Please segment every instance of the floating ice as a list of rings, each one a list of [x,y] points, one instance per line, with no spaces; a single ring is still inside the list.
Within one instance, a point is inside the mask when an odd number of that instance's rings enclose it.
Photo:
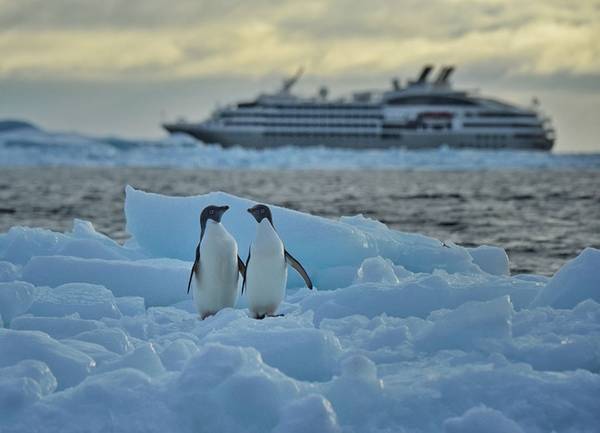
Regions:
[[[420,235],[397,232],[361,216],[329,220],[274,207],[274,221],[289,250],[305,264],[319,290],[303,288],[301,279],[293,279],[281,309],[285,316],[259,321],[249,318],[244,297],[236,305],[200,322],[185,288],[197,239],[199,210],[211,201],[232,206],[223,222],[245,251],[256,227],[244,210],[253,202],[222,193],[186,198],[165,197],[127,189],[126,213],[132,238],[124,247],[96,232],[90,223],[76,220],[72,231],[62,234],[40,229],[17,227],[0,236],[0,402],[0,430],[10,432],[148,431],[291,432],[315,431],[332,433],[381,431],[440,432],[499,431],[503,432],[594,431],[600,423],[600,354],[599,251],[590,248],[561,268],[552,279],[533,275],[510,276],[507,254],[499,247],[465,248]]]
[[[135,251],[121,247],[117,243],[94,231],[90,223],[75,219],[73,232],[62,234],[39,228],[13,227],[5,234],[0,234],[0,259],[19,265],[27,263],[34,256],[74,256],[82,258],[95,258],[108,260],[129,259],[143,258]]]
[[[106,287],[116,296],[134,296],[143,297],[147,305],[168,305],[182,300],[186,298],[187,281],[191,265],[171,260],[155,261],[148,263],[142,260],[138,261],[131,261],[92,259],[62,256],[39,256],[31,259],[23,268],[23,280],[39,285],[45,285],[54,287],[69,283],[85,282]]]
[[[0,368],[0,418],[7,420],[16,420],[20,413],[28,406],[41,399],[41,398],[54,392],[57,387],[57,383],[56,379],[46,364],[42,362],[34,360],[23,360],[11,366]]]
[[[99,329],[105,325],[98,321],[81,319],[77,313],[70,316],[60,317],[38,317],[28,314],[14,318],[10,324],[12,329],[23,330],[30,330],[41,331],[57,339],[67,338],[83,332]]]
[[[128,335],[121,328],[98,328],[91,330],[82,332],[74,336],[73,339],[98,344],[111,351],[121,355],[133,350],[134,347]]]
[[[103,372],[122,369],[125,368],[132,368],[141,371],[150,376],[157,376],[165,372],[165,370],[153,344],[144,344],[114,361],[106,363],[103,366],[99,367],[99,371]]]
[[[0,282],[5,282],[17,280],[19,276],[19,267],[9,262],[4,261],[0,261]]]
[[[509,259],[504,249],[496,247],[483,245],[475,248],[467,248],[467,250],[477,265],[485,272],[495,275],[510,275],[510,270]]]
[[[122,317],[112,292],[102,286],[82,283],[70,283],[52,289],[44,288],[38,289],[35,300],[27,312],[37,316],[52,316],[59,317],[73,314],[77,314],[84,319],[100,319],[104,317],[115,318]]]
[[[13,317],[17,316],[27,311],[33,303],[36,289],[33,285],[19,281],[14,281],[9,283],[0,283],[0,315],[3,319],[5,323],[9,324]]]
[[[505,416],[499,411],[482,406],[478,406],[470,409],[461,417],[455,417],[447,419],[444,423],[444,431],[447,433],[479,433],[483,432],[494,433],[524,433],[524,430],[516,423]]]
[[[351,272],[350,280],[363,260],[370,257],[382,256],[413,272],[430,272],[436,269],[443,269],[449,272],[475,272],[480,270],[467,250],[458,246],[447,248],[438,240],[419,235],[397,232],[378,222],[360,216],[336,221],[304,214],[272,205],[273,221],[288,250],[303,263],[318,288],[339,288],[329,274],[331,268]],[[193,197],[168,197],[142,192],[127,186],[125,208],[127,220],[127,229],[143,252],[156,257],[169,257],[193,262],[195,248],[199,238],[199,216],[202,209],[209,204],[229,205],[230,209],[223,217],[223,223],[237,240],[240,252],[247,251],[256,229],[256,224],[246,211],[254,202],[223,193],[214,193]],[[289,287],[298,287],[302,281],[294,273],[290,273]]]
[[[73,386],[83,380],[95,365],[94,359],[59,342],[42,332],[36,331],[26,331],[6,329],[0,329],[0,367],[13,365],[20,361],[30,359],[38,360],[47,364],[58,382],[58,388],[62,389]]]
[[[508,295],[495,300],[484,302],[468,302],[453,310],[439,310],[431,314],[427,320],[434,322],[415,339],[417,347],[421,350],[434,351],[457,348],[465,350],[471,350],[479,348],[491,340],[502,341],[511,337],[511,321],[513,310]]]
[[[489,151],[444,148],[431,150],[411,151],[396,148],[360,150],[327,148],[320,146],[317,138],[314,147],[284,147],[261,150],[235,147],[225,149],[218,146],[206,145],[185,135],[175,135],[153,140],[139,140],[115,138],[99,138],[67,133],[53,133],[34,128],[0,128],[0,165],[19,166],[43,166],[47,165],[80,166],[131,166],[207,168],[223,169],[232,168],[286,169],[291,168],[304,169],[361,168],[454,169],[542,168],[600,168],[600,155],[565,155],[542,152],[509,150]]]
[[[586,248],[581,254],[561,268],[547,284],[534,301],[533,305],[550,305],[556,308],[572,308],[580,302],[590,298],[600,302],[600,280],[596,271],[600,268],[600,250],[590,248]]]

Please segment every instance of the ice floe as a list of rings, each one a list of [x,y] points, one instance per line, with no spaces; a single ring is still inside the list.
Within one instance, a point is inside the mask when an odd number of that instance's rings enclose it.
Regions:
[[[90,222],[75,220],[73,230],[63,234],[35,228],[14,227],[0,238],[0,432],[91,432],[112,431],[135,432],[308,432],[592,432],[600,425],[600,251],[589,248],[567,263],[551,279],[533,275],[510,275],[506,251],[496,246],[466,248],[421,235],[395,231],[376,221],[359,216],[329,220],[273,206],[274,223],[289,250],[302,261],[317,287],[310,292],[299,278],[290,278],[281,317],[251,320],[243,296],[236,307],[225,309],[201,322],[185,289],[199,233],[199,212],[207,203],[232,206],[222,221],[245,252],[256,228],[245,209],[253,202],[220,192],[194,197],[165,197],[128,188],[125,209],[130,240],[123,246],[96,232]]]

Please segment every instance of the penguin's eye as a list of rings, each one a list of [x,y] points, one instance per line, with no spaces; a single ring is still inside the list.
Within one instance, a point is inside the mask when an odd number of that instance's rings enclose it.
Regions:
[[[214,210],[211,209],[209,212],[210,214],[214,214]]]

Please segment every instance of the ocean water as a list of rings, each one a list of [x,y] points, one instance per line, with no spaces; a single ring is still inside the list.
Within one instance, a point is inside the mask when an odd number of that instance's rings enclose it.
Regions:
[[[35,166],[0,166],[0,233],[15,225],[42,227],[60,231],[70,230],[73,217],[92,221],[96,229],[120,241],[127,239],[123,212],[124,188],[126,184],[149,191],[172,195],[194,195],[218,190],[331,218],[360,213],[379,220],[397,230],[420,233],[468,246],[490,244],[504,247],[510,256],[512,273],[533,273],[549,275],[587,246],[600,247],[600,169],[557,166],[550,169],[512,169],[476,170],[471,168],[403,170],[395,169],[311,169],[221,170],[194,168]]]

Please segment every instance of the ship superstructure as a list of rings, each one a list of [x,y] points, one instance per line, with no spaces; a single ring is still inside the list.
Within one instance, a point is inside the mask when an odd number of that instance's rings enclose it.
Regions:
[[[416,80],[408,81],[403,87],[398,80],[393,80],[391,90],[357,92],[346,98],[328,99],[327,90],[323,87],[315,97],[300,97],[290,91],[300,77],[301,70],[294,76],[285,80],[280,90],[272,94],[263,94],[251,101],[234,104],[216,110],[210,118],[200,123],[177,122],[163,125],[169,132],[189,134],[208,144],[262,148],[285,146],[319,146],[357,148],[381,148],[398,147],[410,149],[425,149],[443,146],[463,148],[498,149],[550,150],[554,142],[554,131],[548,118],[541,114],[537,105],[525,108],[480,95],[476,92],[455,90],[449,80],[454,69],[450,66],[442,67],[434,79],[428,79],[434,67],[425,66]]]

